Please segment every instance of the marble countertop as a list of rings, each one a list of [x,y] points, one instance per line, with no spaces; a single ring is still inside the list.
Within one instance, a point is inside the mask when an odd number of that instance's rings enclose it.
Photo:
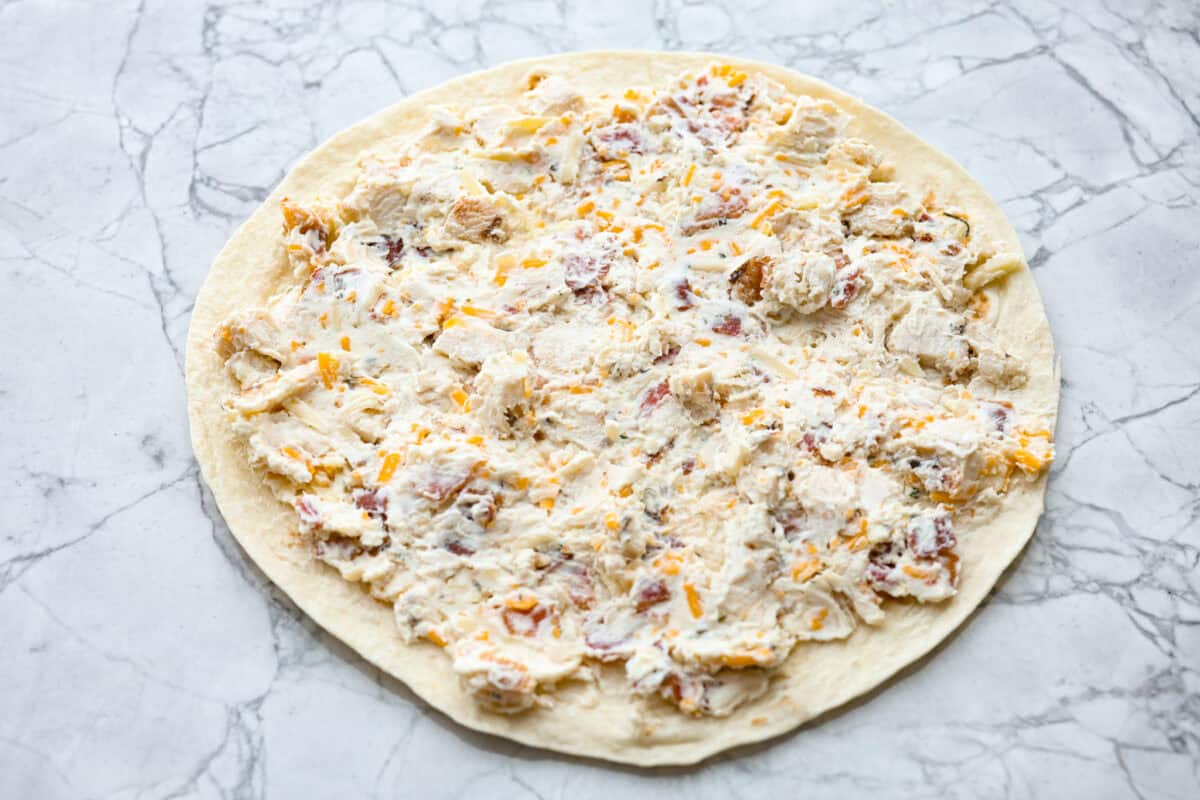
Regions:
[[[1200,798],[1200,273],[1200,15],[1194,2],[873,2],[447,2],[418,7],[369,2],[44,2],[3,0],[0,4],[0,261],[0,413],[4,417],[0,549],[0,796],[28,798],[458,797],[517,798],[687,797]],[[1000,201],[1019,229],[1047,306],[1063,364],[1063,402],[1047,512],[1034,541],[976,618],[929,659],[868,698],[789,737],[686,769],[638,771],[557,756],[461,730],[316,628],[267,583],[231,538],[198,475],[186,429],[182,349],[194,296],[217,249],[299,156],[335,131],[406,94],[466,71],[521,56],[604,47],[709,49],[779,62],[823,78],[886,110],[960,160]]]

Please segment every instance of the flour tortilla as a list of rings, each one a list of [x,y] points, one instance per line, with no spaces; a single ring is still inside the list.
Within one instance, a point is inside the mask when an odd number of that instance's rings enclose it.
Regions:
[[[236,388],[213,347],[213,331],[233,311],[262,303],[293,281],[282,249],[279,201],[286,196],[302,203],[347,192],[365,155],[398,151],[429,121],[431,106],[513,102],[525,86],[523,79],[534,68],[562,75],[584,93],[618,90],[628,85],[652,84],[717,61],[762,73],[796,92],[833,101],[853,118],[847,133],[870,141],[895,167],[895,177],[918,197],[933,189],[940,201],[966,210],[975,236],[993,241],[999,250],[1021,253],[1018,237],[1000,210],[962,167],[885,114],[817,80],[774,65],[705,54],[630,52],[589,52],[515,62],[455,79],[413,96],[339,133],[304,158],[220,252],[198,297],[191,320],[186,371],[192,440],[201,469],[234,536],[263,571],[321,626],[462,725],[538,747],[636,765],[691,764],[727,748],[777,736],[868,691],[930,651],[972,612],[1031,536],[1043,507],[1046,476],[1010,491],[1000,512],[982,524],[960,527],[961,584],[955,598],[933,605],[887,602],[885,623],[875,628],[861,624],[846,641],[799,644],[763,696],[724,718],[692,718],[663,703],[630,702],[619,667],[606,668],[597,686],[575,685],[560,691],[554,707],[511,716],[481,710],[460,687],[449,658],[435,644],[402,644],[390,606],[373,600],[361,585],[344,581],[334,569],[315,560],[298,534],[294,511],[273,496],[228,425],[219,401]],[[1023,359],[1031,375],[1020,399],[1026,406],[1053,415],[1058,403],[1058,378],[1048,323],[1032,276],[1026,267],[991,288],[1000,345]]]

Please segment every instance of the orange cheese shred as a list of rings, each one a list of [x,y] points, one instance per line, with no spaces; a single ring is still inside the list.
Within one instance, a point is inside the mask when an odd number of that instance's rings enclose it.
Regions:
[[[339,363],[337,358],[327,353],[318,353],[318,368],[324,385],[326,389],[331,389],[338,378]]]
[[[394,452],[386,453],[377,478],[377,482],[382,484],[388,482],[394,476],[401,459],[400,453]]]
[[[683,585],[689,609],[693,617],[699,619],[703,614],[703,609],[701,600],[694,586],[689,583],[684,583]]]

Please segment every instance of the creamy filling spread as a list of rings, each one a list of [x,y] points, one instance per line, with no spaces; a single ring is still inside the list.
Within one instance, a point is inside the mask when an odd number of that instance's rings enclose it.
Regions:
[[[559,75],[532,73],[514,105],[436,109],[433,122],[398,155],[365,160],[350,193],[282,205],[284,247],[296,280],[263,306],[237,313],[218,330],[217,346],[239,388],[225,401],[229,421],[277,495],[296,509],[299,533],[318,558],[392,607],[399,637],[440,646],[465,687],[484,707],[510,713],[549,703],[566,682],[592,680],[601,663],[622,664],[630,694],[663,698],[689,713],[723,715],[764,690],[772,672],[798,646],[848,637],[859,623],[879,624],[892,597],[933,604],[954,595],[959,578],[956,530],[987,517],[1017,482],[1033,481],[1053,456],[1048,414],[1016,403],[1026,366],[994,342],[989,286],[1023,264],[978,238],[966,213],[905,191],[870,143],[845,135],[848,118],[833,102],[795,94],[763,76],[718,65],[659,84],[584,97]]]

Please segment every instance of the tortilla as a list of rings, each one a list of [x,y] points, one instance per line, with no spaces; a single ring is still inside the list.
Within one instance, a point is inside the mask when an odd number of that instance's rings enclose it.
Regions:
[[[1030,538],[1043,507],[1046,473],[1009,491],[999,512],[960,535],[961,579],[956,596],[938,604],[889,603],[882,625],[858,627],[846,640],[801,644],[778,670],[766,692],[723,718],[688,716],[665,704],[632,705],[616,688],[620,680],[612,667],[603,669],[597,687],[569,686],[559,691],[554,706],[507,716],[482,709],[464,692],[444,653],[434,644],[401,642],[391,608],[313,557],[297,533],[296,511],[275,498],[228,424],[220,400],[236,388],[213,345],[214,330],[235,310],[262,303],[294,279],[281,245],[279,209],[283,197],[304,200],[349,192],[364,155],[394,153],[429,122],[432,106],[513,101],[533,68],[564,76],[583,93],[656,82],[716,60],[746,72],[760,72],[794,92],[833,102],[852,117],[848,133],[869,141],[894,167],[894,178],[918,197],[928,190],[969,213],[972,227],[1010,253],[1022,253],[1016,233],[993,201],[959,165],[886,115],[819,81],[773,65],[706,54],[592,52],[518,61],[453,80],[410,97],[338,134],[300,161],[218,255],[194,307],[187,349],[187,384],[193,445],[204,476],[234,536],[263,571],[316,622],[381,669],[403,681],[423,699],[466,727],[556,751],[639,765],[692,764],[724,749],[777,736],[874,688],[934,648],[974,610]],[[1028,380],[1019,392],[1023,404],[1040,409],[1052,422],[1058,400],[1058,377],[1049,326],[1032,275],[1025,265],[989,288],[998,343],[1027,364]]]

